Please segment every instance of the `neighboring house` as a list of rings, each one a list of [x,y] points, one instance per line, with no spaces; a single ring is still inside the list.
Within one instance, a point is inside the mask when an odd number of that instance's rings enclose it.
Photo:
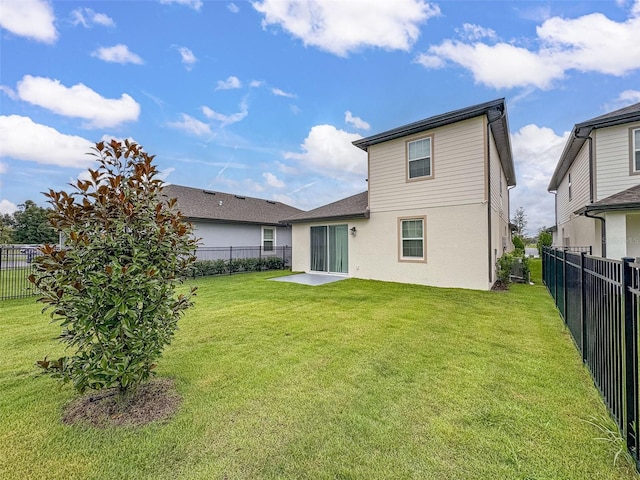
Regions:
[[[355,146],[368,152],[368,191],[286,219],[293,224],[293,251],[292,270],[335,273],[360,278],[439,286],[489,290],[494,283],[496,259],[512,247],[509,225],[509,187],[516,185],[505,102],[499,99],[426,119],[353,142]]]
[[[200,247],[233,247],[262,246],[264,253],[274,252],[275,247],[291,245],[291,227],[279,220],[300,213],[299,209],[274,201],[170,184],[164,187],[163,194],[170,198],[177,198],[177,207],[187,219],[195,226],[195,236],[201,238]]]
[[[640,257],[640,103],[632,105],[575,125],[566,144],[547,190],[555,194],[556,226],[554,230],[554,245],[570,247],[581,246],[591,246],[594,255],[617,259],[627,256]]]

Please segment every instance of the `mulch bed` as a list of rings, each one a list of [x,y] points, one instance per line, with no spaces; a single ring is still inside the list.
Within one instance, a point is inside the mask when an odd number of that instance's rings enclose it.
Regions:
[[[102,392],[85,395],[73,401],[64,408],[62,421],[66,424],[74,424],[87,425],[99,428],[115,426],[141,426],[155,421],[163,422],[167,421],[177,412],[182,400],[175,388],[175,382],[171,379],[154,379],[140,386],[125,406],[118,405],[116,401],[117,395],[116,389],[112,389]]]

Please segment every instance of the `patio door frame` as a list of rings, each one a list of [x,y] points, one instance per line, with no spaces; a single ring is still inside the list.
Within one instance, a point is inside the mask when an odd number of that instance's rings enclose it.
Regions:
[[[332,225],[319,225],[310,227],[310,271],[344,275],[348,274],[349,238],[347,224],[336,224]],[[335,271],[330,268],[341,266],[341,271]],[[340,258],[336,257],[340,254]]]

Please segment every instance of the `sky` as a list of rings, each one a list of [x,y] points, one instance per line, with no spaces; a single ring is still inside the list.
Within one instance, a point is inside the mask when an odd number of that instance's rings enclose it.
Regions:
[[[154,156],[163,179],[170,183],[279,201],[306,210],[367,190],[367,154],[352,145],[352,141],[435,115],[500,98],[506,98],[517,184],[511,192],[511,217],[519,206],[526,211],[529,234],[554,223],[554,198],[546,189],[572,125],[640,101],[640,0],[592,1],[549,1],[293,0],[219,1],[196,0],[92,1],[0,0],[0,213],[11,213],[28,199],[47,207],[44,191],[66,189],[95,165],[89,153],[96,141],[131,138]]]

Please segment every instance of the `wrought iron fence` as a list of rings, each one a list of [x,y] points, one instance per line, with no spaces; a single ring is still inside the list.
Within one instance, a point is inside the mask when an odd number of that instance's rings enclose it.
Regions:
[[[625,258],[620,261],[591,256],[585,251],[578,253],[546,247],[543,251],[543,280],[572,336],[573,340],[623,437],[630,453],[640,471],[640,449],[638,435],[639,408],[638,387],[638,331],[640,287],[640,265],[631,258]]]
[[[35,294],[31,284],[27,278],[33,272],[33,266],[32,261],[38,253],[37,247],[32,246],[12,245],[0,245],[0,300],[22,298]]]

